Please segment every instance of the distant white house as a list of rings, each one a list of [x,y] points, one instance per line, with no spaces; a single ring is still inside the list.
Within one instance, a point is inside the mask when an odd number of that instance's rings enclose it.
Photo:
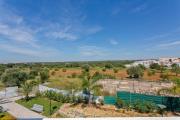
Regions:
[[[127,68],[132,66],[136,66],[140,64],[145,66],[147,69],[151,64],[156,63],[160,65],[164,65],[168,67],[171,67],[172,64],[176,64],[180,65],[180,58],[168,57],[166,58],[159,58],[158,60],[154,60],[150,59],[151,60],[143,60],[135,61],[134,63],[125,65]]]
[[[148,68],[150,65],[154,63],[158,63],[159,64],[158,60],[141,60],[139,61],[135,61],[135,62],[131,64],[125,65],[127,68],[133,66],[137,66],[141,64],[142,65],[143,65]]]
[[[180,62],[180,58],[170,57],[164,58],[166,57],[162,58],[159,58],[159,62],[161,65],[165,65],[169,67],[173,64],[178,64],[179,66]]]

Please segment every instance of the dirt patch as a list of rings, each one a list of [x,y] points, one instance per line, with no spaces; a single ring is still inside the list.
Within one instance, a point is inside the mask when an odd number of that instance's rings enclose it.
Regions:
[[[116,106],[110,105],[105,105],[97,107],[92,105],[86,105],[80,104],[73,106],[70,104],[65,104],[58,110],[59,114],[63,114],[67,116],[68,117],[157,117],[161,116],[160,114],[156,113],[139,113],[135,111],[131,110],[132,111],[128,111],[124,109],[120,109],[118,110],[114,107]],[[173,116],[173,114],[169,113],[168,113],[164,116]]]

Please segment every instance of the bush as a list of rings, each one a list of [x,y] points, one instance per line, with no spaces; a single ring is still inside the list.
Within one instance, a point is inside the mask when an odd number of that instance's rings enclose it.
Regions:
[[[105,72],[106,70],[106,68],[103,68],[102,71]]]
[[[92,78],[93,79],[98,80],[103,78],[103,75],[96,71],[93,75]]]
[[[41,71],[40,73],[41,83],[43,83],[48,80],[49,76],[49,72],[47,71]]]
[[[38,71],[36,70],[31,70],[29,74],[29,78],[32,79],[34,79],[37,75],[38,77]]]
[[[91,67],[87,64],[84,64],[82,67],[82,68],[85,72],[89,72],[90,68]]]
[[[116,103],[115,104],[117,108],[122,108],[123,106],[123,100],[121,100],[121,99],[117,97],[116,99]]]
[[[38,90],[35,94],[36,97],[42,97],[44,95],[39,91]]]
[[[154,103],[146,101],[144,102],[140,101],[136,101],[134,104],[134,109],[139,112],[142,113],[147,113],[152,112],[156,109],[157,109],[156,105]]]
[[[106,63],[104,67],[108,69],[114,68],[112,67],[114,66],[110,63],[107,63],[107,65]]]
[[[157,63],[152,63],[151,65],[150,63],[150,68],[153,69],[160,70],[160,65]]]
[[[160,78],[162,78],[162,80],[168,80],[169,79],[169,75],[167,74],[162,74],[161,73]]]
[[[155,70],[149,70],[148,72],[148,76],[156,75],[155,74]]]
[[[72,78],[76,78],[77,76],[77,74],[76,73],[72,73]]]
[[[67,71],[64,67],[62,70],[62,72],[66,72]]]
[[[144,74],[144,70],[139,66],[131,66],[133,67],[129,67],[127,70],[127,74],[128,74],[130,78],[139,78],[143,76]]]
[[[57,72],[53,71],[52,70],[51,75],[55,75],[55,73]]]
[[[114,73],[118,73],[118,69],[115,68],[113,69]]]

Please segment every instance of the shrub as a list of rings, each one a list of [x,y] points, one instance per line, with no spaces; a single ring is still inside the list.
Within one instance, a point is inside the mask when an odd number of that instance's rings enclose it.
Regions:
[[[77,74],[76,73],[72,73],[72,78],[76,78],[77,76]]]
[[[134,106],[134,109],[139,112],[142,113],[147,113],[152,112],[156,109],[157,109],[156,105],[154,103],[147,101],[143,102],[145,101],[141,102],[143,101],[136,101],[133,106]]]
[[[93,75],[92,78],[92,79],[97,80],[104,78],[103,77],[103,75],[96,71]]]
[[[41,71],[40,73],[41,83],[43,83],[48,80],[49,76],[49,75],[48,71]]]
[[[106,70],[106,68],[103,68],[102,71],[105,72]]]
[[[31,70],[29,74],[29,78],[32,79],[34,79],[37,75],[38,77],[38,71],[36,70]]]
[[[71,78],[73,76],[68,75],[67,78]]]
[[[66,72],[67,71],[64,67],[62,70],[62,72]]]
[[[160,70],[160,65],[157,63],[152,63],[151,65],[150,63],[150,68],[153,69]]]
[[[90,68],[91,67],[87,64],[84,64],[82,67],[82,68],[85,72],[89,72]]]
[[[36,97],[42,97],[44,95],[39,91],[38,90],[35,94]]]
[[[162,74],[161,73],[160,78],[162,78],[162,80],[168,80],[169,79],[169,75],[167,74]]]
[[[144,72],[144,70],[139,66],[131,66],[133,67],[129,67],[127,70],[127,73],[131,79],[132,77],[135,78],[139,78],[143,76]]]
[[[118,73],[118,69],[115,68],[113,69],[114,73]]]
[[[51,75],[55,75],[55,73],[57,72],[53,71],[52,70]]]
[[[123,100],[121,100],[121,99],[117,97],[116,99],[116,103],[115,104],[117,108],[119,108],[123,107]]]
[[[107,65],[106,63],[104,67],[108,69],[114,68],[112,67],[114,66],[110,63],[107,63]]]
[[[148,76],[156,75],[155,74],[155,70],[149,70],[148,72]]]

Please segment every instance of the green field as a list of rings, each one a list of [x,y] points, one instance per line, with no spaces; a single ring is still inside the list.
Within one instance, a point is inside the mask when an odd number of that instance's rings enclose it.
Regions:
[[[35,97],[37,98],[32,98],[28,101],[23,100],[25,99],[18,100],[16,101],[17,103],[22,105],[29,109],[31,109],[34,104],[38,104],[43,106],[44,107],[44,111],[43,111],[42,115],[46,116],[50,116],[49,113],[50,108],[49,107],[50,102],[49,99],[41,97]],[[51,101],[51,109],[52,113],[56,112],[62,104],[62,103],[55,101]]]

